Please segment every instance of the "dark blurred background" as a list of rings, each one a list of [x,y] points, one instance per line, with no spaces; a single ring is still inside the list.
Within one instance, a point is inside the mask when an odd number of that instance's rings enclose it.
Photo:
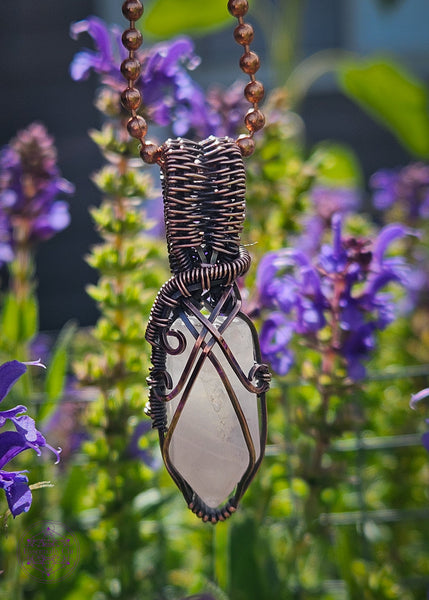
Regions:
[[[83,326],[92,324],[98,315],[93,303],[85,294],[85,285],[94,279],[94,274],[83,260],[96,238],[87,208],[99,202],[99,194],[88,178],[103,163],[97,149],[87,135],[88,129],[100,126],[100,116],[92,105],[97,82],[94,76],[85,82],[72,82],[68,71],[73,55],[84,46],[92,47],[89,38],[83,35],[76,43],[69,36],[70,23],[94,14],[122,25],[121,0],[75,0],[71,1],[45,0],[2,0],[0,10],[1,93],[0,98],[0,146],[6,144],[15,133],[35,120],[43,122],[55,138],[59,156],[59,166],[63,175],[76,185],[76,194],[70,201],[72,221],[68,229],[40,247],[38,254],[38,271],[42,329],[57,329],[73,317]],[[419,76],[428,77],[428,66],[425,59],[429,48],[429,3],[424,0],[301,0],[301,24],[296,33],[296,62],[324,48],[337,48],[362,53],[390,53]],[[312,87],[299,109],[305,123],[309,146],[326,138],[348,143],[358,155],[366,178],[380,167],[394,167],[409,162],[411,158],[395,139],[342,94],[331,77],[324,77]],[[238,52],[229,29],[196,39],[197,51],[203,62],[194,77],[205,86],[213,82],[230,84],[240,75],[237,66]],[[258,32],[254,47],[263,60],[260,77],[268,89],[282,82],[278,64],[276,70],[270,62],[270,40],[263,40]],[[289,1],[292,9],[297,0],[265,0],[274,10]]]

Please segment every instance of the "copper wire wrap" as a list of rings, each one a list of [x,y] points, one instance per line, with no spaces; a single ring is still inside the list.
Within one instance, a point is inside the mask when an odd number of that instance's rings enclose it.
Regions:
[[[214,523],[224,520],[234,512],[242,495],[259,466],[263,453],[257,461],[253,456],[242,482],[238,484],[236,493],[222,507],[210,508],[204,503],[175,469],[169,458],[168,448],[172,433],[167,426],[166,402],[182,389],[172,391],[172,380],[166,369],[167,354],[180,354],[184,349],[183,335],[171,329],[177,317],[191,313],[203,320],[206,328],[211,335],[213,344],[223,334],[214,327],[212,321],[204,320],[199,311],[205,307],[212,315],[221,314],[226,316],[225,327],[240,313],[241,299],[235,281],[249,270],[251,260],[248,251],[239,243],[245,216],[245,174],[242,156],[233,139],[211,137],[199,143],[180,138],[166,141],[161,148],[162,182],[167,243],[172,276],[160,289],[152,308],[146,332],[146,339],[152,345],[151,366],[149,378],[149,403],[146,412],[151,416],[153,427],[158,429],[164,460],[172,477],[182,492],[191,510],[202,519]],[[265,446],[266,427],[265,392],[269,385],[270,376],[266,366],[257,362],[250,373],[242,373],[230,351],[225,348],[226,357],[244,386],[262,400],[262,416],[261,449]],[[238,417],[250,454],[254,455],[253,445],[241,408],[237,407]],[[227,383],[228,394],[234,399],[234,392]],[[209,352],[208,359],[215,363],[215,357]],[[206,342],[200,340],[195,343],[205,346]],[[259,346],[254,332],[254,345]]]
[[[159,344],[160,331],[169,325],[169,314],[181,297],[187,297],[210,290],[214,286],[227,286],[246,273],[250,266],[250,255],[239,243],[245,216],[245,174],[243,162],[238,148],[230,138],[217,138],[211,137],[199,143],[180,138],[166,141],[162,148],[162,180],[166,234],[170,266],[173,276],[161,289],[152,308],[145,338],[153,345]],[[210,263],[214,256],[217,262]]]

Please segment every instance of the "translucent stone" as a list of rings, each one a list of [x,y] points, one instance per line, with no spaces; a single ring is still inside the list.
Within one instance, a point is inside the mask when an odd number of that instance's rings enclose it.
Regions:
[[[227,500],[249,466],[249,454],[241,428],[225,386],[214,366],[207,357],[192,387],[184,408],[172,435],[169,449],[170,459],[175,467],[205,503],[211,508],[215,508]],[[233,387],[247,422],[253,442],[257,459],[260,454],[260,443],[258,405],[258,398],[255,394],[246,390],[227,361],[216,342],[212,350]],[[236,317],[224,332],[223,336],[246,377],[255,363],[255,355],[252,334],[248,324],[241,317]],[[172,378],[173,386],[177,385],[194,344],[195,339],[181,319],[177,319],[171,329],[182,332],[186,339],[186,350],[181,354],[167,357],[166,367]],[[177,406],[184,392],[184,387],[177,397],[167,403],[167,423],[170,424]],[[189,317],[192,324],[199,333],[203,325],[194,317]],[[218,317],[215,322],[216,327],[220,326],[226,317]],[[205,338],[206,343],[212,338],[208,332]],[[200,349],[193,366],[201,355]]]

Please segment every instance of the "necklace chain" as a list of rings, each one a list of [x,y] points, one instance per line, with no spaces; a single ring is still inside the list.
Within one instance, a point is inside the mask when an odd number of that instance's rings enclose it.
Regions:
[[[142,102],[141,92],[134,86],[141,73],[141,65],[136,53],[143,40],[142,35],[135,25],[137,20],[142,16],[144,9],[141,0],[127,0],[123,3],[122,10],[123,14],[129,21],[129,28],[125,30],[122,36],[122,43],[129,53],[128,57],[121,63],[121,71],[128,84],[127,88],[121,93],[121,103],[131,116],[127,124],[128,133],[141,142],[140,155],[144,162],[152,164],[160,161],[161,152],[157,144],[145,139],[148,127],[145,119],[136,113]],[[248,133],[237,138],[236,142],[243,156],[250,156],[254,150],[253,134],[264,127],[265,121],[264,115],[258,107],[264,96],[264,88],[262,83],[256,79],[255,74],[259,70],[260,63],[258,55],[249,49],[254,37],[254,31],[252,26],[244,21],[243,17],[248,12],[248,0],[228,0],[228,9],[232,16],[237,18],[238,24],[234,30],[234,40],[243,47],[243,54],[240,59],[239,63],[241,70],[249,76],[250,80],[244,89],[244,96],[253,105],[246,114],[244,120]]]

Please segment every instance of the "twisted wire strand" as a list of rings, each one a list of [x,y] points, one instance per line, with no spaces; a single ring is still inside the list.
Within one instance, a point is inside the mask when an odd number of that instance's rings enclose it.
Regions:
[[[170,326],[174,308],[178,306],[182,297],[201,296],[203,285],[209,281],[211,287],[228,285],[248,271],[251,261],[250,255],[244,247],[239,246],[239,256],[230,262],[197,267],[173,276],[163,285],[158,293],[151,311],[145,337],[152,346],[157,346],[161,344],[162,331]]]

